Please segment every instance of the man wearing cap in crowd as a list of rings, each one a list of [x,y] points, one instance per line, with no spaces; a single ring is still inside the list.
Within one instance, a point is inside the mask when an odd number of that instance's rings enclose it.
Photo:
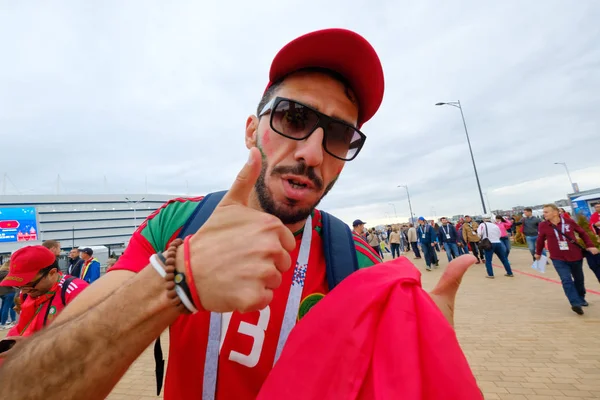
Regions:
[[[366,241],[366,236],[365,225],[366,223],[359,219],[358,219],[353,222],[353,232],[355,236],[357,236],[363,240]]]
[[[69,398],[104,399],[130,365],[166,328],[170,328],[170,341],[164,398],[168,400],[210,398],[255,399],[274,364],[277,354],[300,315],[297,307],[287,307],[288,299],[299,298],[301,309],[308,309],[329,293],[318,203],[334,185],[345,165],[357,156],[367,137],[359,129],[375,114],[381,103],[384,89],[383,70],[375,50],[362,36],[344,29],[327,29],[307,34],[294,40],[281,49],[272,62],[268,85],[254,115],[247,117],[244,141],[249,151],[249,158],[226,194],[200,229],[174,251],[171,246],[202,199],[177,199],[166,204],[149,217],[133,235],[125,252],[114,266],[67,309],[50,335],[43,332],[29,341],[18,344],[0,372],[7,398],[37,398],[45,393],[57,392],[68,381]],[[460,257],[451,264],[430,296],[451,324],[456,290],[464,272],[475,260]],[[181,303],[189,297],[176,294],[157,258],[170,248],[167,255],[178,276],[187,275],[190,295],[198,313]],[[378,259],[371,250],[362,247],[364,241],[352,234],[359,268],[376,264]],[[29,376],[45,377],[36,387],[28,384]],[[70,373],[79,370],[79,379],[73,380]]]
[[[83,248],[79,249],[80,255],[84,262],[81,267],[81,271],[80,278],[90,284],[97,280],[100,276],[100,262],[95,258],[93,258],[93,250],[90,248]]]
[[[17,336],[24,337],[33,334],[52,322],[68,303],[72,301],[88,284],[80,279],[66,275],[60,272],[55,254],[44,246],[27,246],[16,251],[12,256],[10,262],[10,269],[8,275],[0,282],[0,286],[11,286],[21,290],[21,311],[18,324],[9,330],[7,337]]]

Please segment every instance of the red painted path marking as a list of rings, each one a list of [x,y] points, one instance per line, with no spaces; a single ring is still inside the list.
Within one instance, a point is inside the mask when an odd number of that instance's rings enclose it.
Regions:
[[[516,272],[520,274],[532,277],[557,284],[562,285],[560,281],[553,279],[526,272],[518,270],[511,268],[513,272]],[[586,293],[591,293],[596,295],[600,295],[600,292],[593,290],[587,289],[586,287]],[[494,267],[503,269],[503,271],[505,267],[494,264],[492,264]]]

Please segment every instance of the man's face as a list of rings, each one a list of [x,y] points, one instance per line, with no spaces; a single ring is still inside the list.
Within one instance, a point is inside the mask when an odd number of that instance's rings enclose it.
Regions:
[[[448,220],[446,218],[442,218],[441,221],[444,226],[446,226],[448,224]]]
[[[79,255],[79,251],[76,249],[72,249],[69,254],[69,257],[72,259],[76,259]]]
[[[84,261],[88,261],[91,257],[91,256],[84,252],[82,252],[81,251],[80,256]]]
[[[599,213],[600,215],[600,203],[596,203],[594,207],[595,207],[595,211]]]
[[[60,256],[61,250],[60,244],[59,242],[56,246],[51,249],[55,256]]]
[[[464,221],[468,223],[470,223],[472,220],[473,219],[469,216],[468,216],[464,218]]]
[[[246,135],[246,144],[248,148],[257,146],[261,151],[263,157],[262,172],[255,186],[258,199],[263,210],[278,217],[286,224],[292,224],[300,222],[307,218],[321,200],[333,186],[344,166],[345,162],[330,155],[323,148],[324,131],[320,127],[306,139],[297,141],[284,137],[272,130],[270,123],[270,114],[266,114],[258,120],[256,116],[252,116],[247,120]],[[287,77],[274,96],[287,98],[314,107],[324,114],[355,125],[358,118],[358,108],[347,96],[347,91],[343,84],[326,75],[318,73],[298,73]],[[304,187],[293,185],[292,181],[304,183]]]
[[[361,234],[363,233],[365,228],[364,229],[364,224],[360,224],[362,225],[357,225],[355,228],[357,233]]]
[[[532,216],[532,211],[529,211],[525,210],[524,213],[524,215],[528,218]]]
[[[57,281],[58,277],[58,272],[56,268],[54,268],[49,271],[41,271],[25,286],[21,287],[21,291],[27,294],[33,298],[36,298],[48,292]]]
[[[556,210],[550,207],[545,207],[543,210],[543,215],[545,220],[549,220],[559,215],[559,212]]]

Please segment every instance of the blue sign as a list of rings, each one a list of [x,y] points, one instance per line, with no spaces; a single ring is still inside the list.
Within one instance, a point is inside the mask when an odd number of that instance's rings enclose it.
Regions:
[[[38,240],[38,234],[36,216],[36,211],[34,207],[24,207],[22,208],[0,208],[0,243],[7,242],[12,242],[31,241]]]

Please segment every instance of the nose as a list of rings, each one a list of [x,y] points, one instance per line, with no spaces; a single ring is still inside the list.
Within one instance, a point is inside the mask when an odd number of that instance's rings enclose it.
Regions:
[[[321,165],[323,161],[324,151],[323,146],[324,132],[322,128],[317,128],[307,139],[298,141],[294,156],[297,161],[303,160],[308,167],[315,167]]]

